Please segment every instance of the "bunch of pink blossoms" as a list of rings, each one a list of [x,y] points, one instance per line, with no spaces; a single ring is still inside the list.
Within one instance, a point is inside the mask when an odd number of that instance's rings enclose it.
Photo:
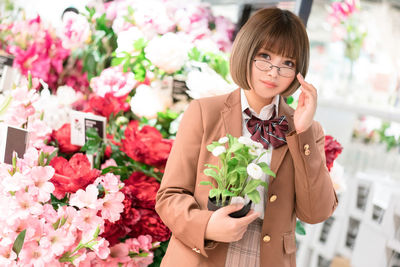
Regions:
[[[16,159],[16,163],[12,166],[5,164],[0,164],[0,266],[63,266],[71,264],[78,266],[89,266],[95,262],[102,266],[111,263],[129,263],[136,262],[151,263],[153,255],[149,250],[154,247],[149,236],[141,236],[137,239],[129,239],[110,248],[107,240],[98,236],[104,231],[104,220],[114,222],[118,220],[124,207],[122,203],[124,195],[120,190],[123,186],[119,178],[111,173],[98,177],[94,183],[87,186],[85,190],[80,189],[75,193],[70,195],[67,205],[58,203],[51,199],[51,193],[56,189],[50,181],[54,174],[54,169],[39,160],[39,152],[31,147],[25,154],[23,159]],[[24,244],[18,249],[12,247],[17,239]]]

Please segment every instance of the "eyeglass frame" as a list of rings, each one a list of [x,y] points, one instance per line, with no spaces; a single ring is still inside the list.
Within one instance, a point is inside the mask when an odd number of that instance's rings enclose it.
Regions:
[[[280,76],[287,78],[291,78],[295,76],[296,74],[296,70],[292,68],[289,67],[281,67],[274,65],[270,62],[266,60],[260,59],[253,59],[255,65],[257,69],[259,69],[261,71],[270,71],[274,68],[273,67],[277,68],[277,71]],[[257,65],[256,62],[258,61],[262,61],[267,63],[270,64],[270,67],[264,70],[260,69]],[[288,69],[293,70],[293,75],[291,76],[285,76],[281,75],[280,71],[282,68],[284,69]]]

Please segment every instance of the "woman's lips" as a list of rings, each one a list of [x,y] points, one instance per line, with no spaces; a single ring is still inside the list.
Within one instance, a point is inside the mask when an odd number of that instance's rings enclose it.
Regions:
[[[277,84],[276,84],[272,82],[266,81],[262,81],[261,79],[261,82],[267,86],[269,88],[273,88],[277,87]]]

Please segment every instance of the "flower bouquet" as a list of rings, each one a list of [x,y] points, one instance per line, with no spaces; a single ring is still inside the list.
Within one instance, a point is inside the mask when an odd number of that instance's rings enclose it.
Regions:
[[[221,138],[217,141],[207,146],[207,149],[215,156],[219,158],[219,162],[218,166],[210,164],[205,164],[208,168],[204,170],[204,174],[213,178],[216,182],[216,186],[210,181],[203,181],[199,183],[202,185],[211,185],[212,189],[209,192],[209,197],[208,210],[216,210],[224,206],[231,204],[233,199],[242,198],[245,205],[242,210],[230,214],[231,217],[239,218],[246,215],[250,209],[252,202],[257,203],[260,201],[260,195],[256,188],[263,185],[267,190],[268,184],[261,180],[263,173],[275,177],[275,175],[266,162],[258,162],[265,153],[261,144],[243,136],[238,138],[228,135]]]

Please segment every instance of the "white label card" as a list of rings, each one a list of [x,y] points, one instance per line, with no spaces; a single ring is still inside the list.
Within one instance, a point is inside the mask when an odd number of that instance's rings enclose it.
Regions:
[[[1,123],[0,126],[0,162],[10,164],[12,164],[13,153],[16,152],[18,157],[22,158],[26,150],[29,143],[29,132],[25,129],[15,127],[11,126]]]
[[[91,113],[82,112],[76,111],[71,111],[71,117],[70,115],[71,123],[71,144],[81,146],[85,145],[86,139],[86,131],[90,128],[95,128],[101,138],[105,139],[106,135],[106,117],[95,115]]]

